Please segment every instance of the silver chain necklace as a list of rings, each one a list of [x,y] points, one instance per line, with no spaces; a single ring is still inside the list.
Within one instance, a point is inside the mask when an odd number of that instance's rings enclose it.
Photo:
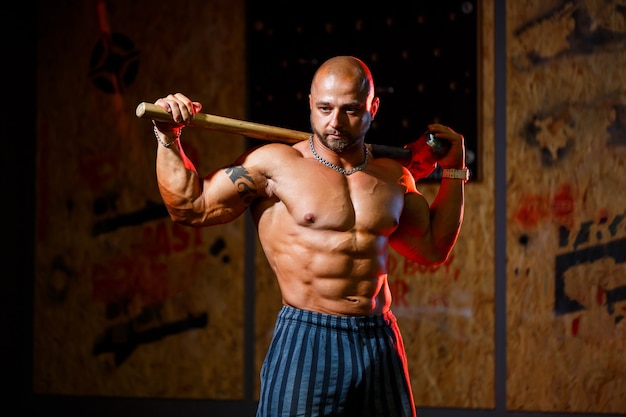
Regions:
[[[367,166],[369,157],[369,152],[366,146],[364,145],[365,158],[364,162],[360,165],[349,170],[346,170],[328,161],[323,158],[316,152],[314,148],[312,136],[309,136],[309,145],[312,153],[317,160],[324,165],[346,176],[362,170]]]

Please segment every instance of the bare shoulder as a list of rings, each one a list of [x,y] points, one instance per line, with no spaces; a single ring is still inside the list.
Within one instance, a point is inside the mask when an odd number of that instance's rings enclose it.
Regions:
[[[369,169],[374,169],[386,177],[390,178],[390,180],[395,181],[399,184],[405,187],[405,193],[413,192],[417,192],[415,181],[408,169],[399,162],[393,159],[392,158],[381,158],[373,158],[370,165]]]
[[[294,146],[280,143],[267,143],[251,149],[240,157],[236,163],[244,166],[248,171],[257,173],[266,177],[272,177],[272,173],[279,167],[296,160],[301,160],[303,156],[301,152]]]

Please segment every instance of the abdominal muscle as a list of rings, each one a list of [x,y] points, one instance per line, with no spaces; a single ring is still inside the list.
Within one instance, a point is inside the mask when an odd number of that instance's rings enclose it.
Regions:
[[[329,314],[350,316],[382,314],[390,309],[391,300],[386,271],[387,238],[355,235],[354,232],[319,230],[305,228],[297,231],[297,237],[285,230],[284,226],[278,237],[274,232],[271,239],[263,239],[263,233],[259,233],[266,256],[277,278],[281,292],[283,304],[297,308]]]

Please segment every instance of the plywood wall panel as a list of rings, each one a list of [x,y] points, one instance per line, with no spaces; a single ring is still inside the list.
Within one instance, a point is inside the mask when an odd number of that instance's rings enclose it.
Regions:
[[[626,99],[624,67],[626,63],[626,27],[620,1],[511,1],[507,4],[507,225],[507,409],[528,411],[620,413],[626,410],[626,358],[623,354],[626,342],[624,282],[626,267],[626,204],[622,194],[625,187],[626,131],[624,127]]]
[[[153,101],[164,94],[181,91],[204,103],[204,111],[242,119],[244,110],[243,1],[184,2],[176,5],[147,1],[115,1],[87,2],[66,0],[38,4],[37,178],[36,275],[34,297],[34,392],[40,394],[141,397],[241,399],[243,395],[243,219],[222,227],[198,230],[174,225],[165,212],[156,186],[155,169],[156,144],[149,121],[135,118],[135,108],[140,101]],[[244,138],[185,128],[182,142],[202,175],[231,162],[244,148]]]

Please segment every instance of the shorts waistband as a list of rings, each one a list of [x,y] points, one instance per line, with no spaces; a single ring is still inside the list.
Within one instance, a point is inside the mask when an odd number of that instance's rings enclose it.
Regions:
[[[357,330],[365,328],[377,328],[389,326],[395,324],[396,318],[390,310],[381,314],[370,316],[343,316],[333,315],[295,308],[287,306],[283,306],[278,315],[278,320],[290,320],[329,328],[345,330]]]

